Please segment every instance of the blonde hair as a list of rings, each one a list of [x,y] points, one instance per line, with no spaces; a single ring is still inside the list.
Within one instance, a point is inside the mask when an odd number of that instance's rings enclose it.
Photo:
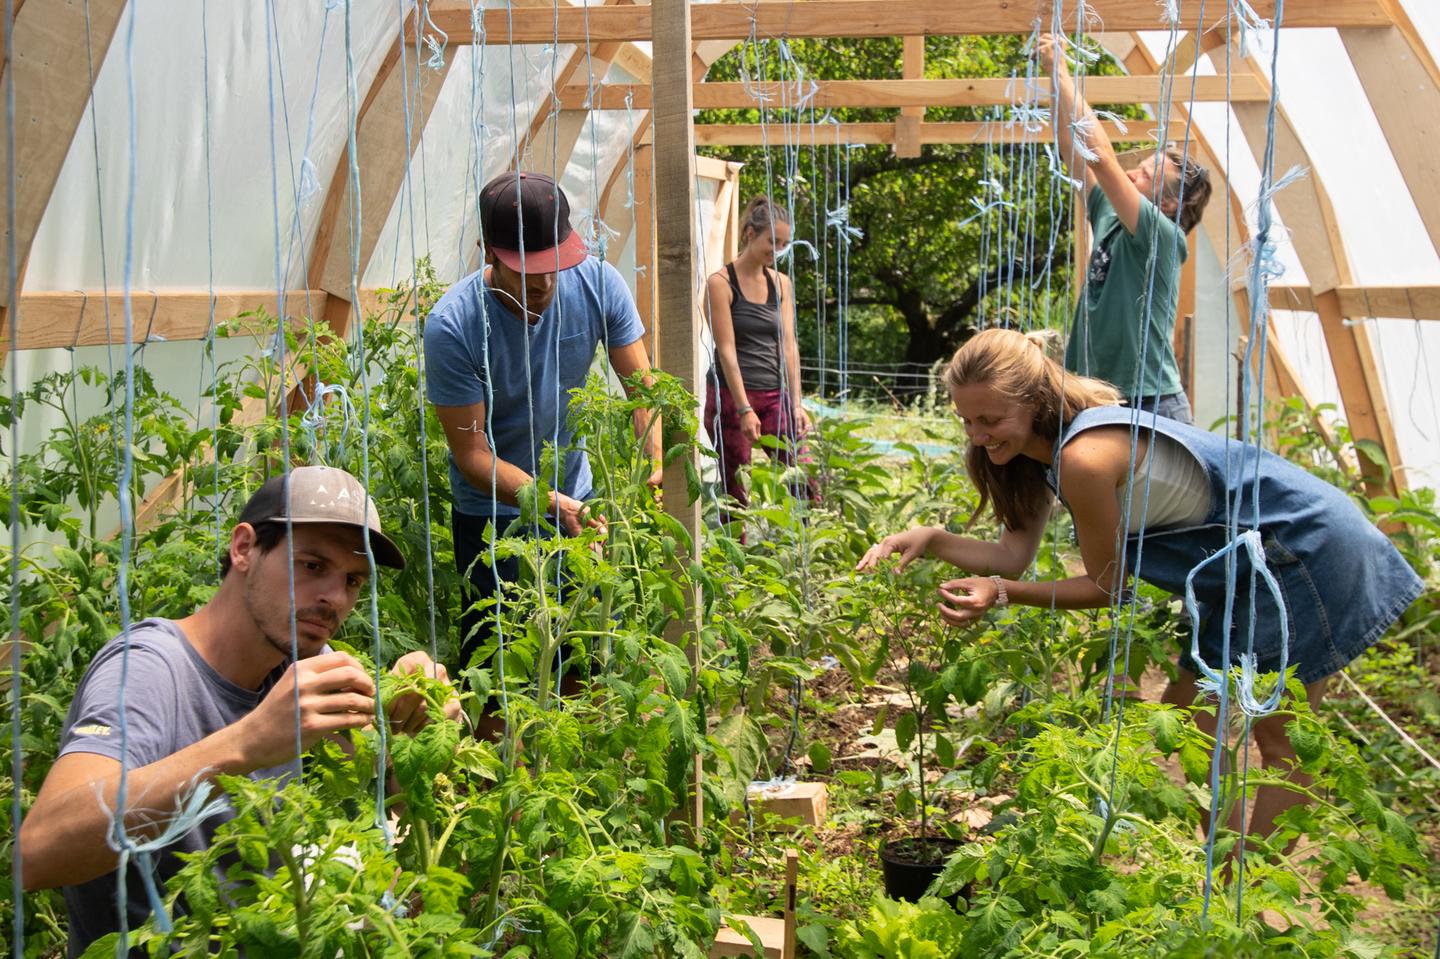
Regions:
[[[1027,334],[1015,330],[994,328],[976,334],[957,351],[944,372],[943,381],[949,390],[981,383],[1033,409],[1035,433],[1051,442],[1058,438],[1062,422],[1069,422],[1083,410],[1094,406],[1117,405],[1122,397],[1118,389],[1103,381],[1068,372],[1046,352],[1055,337],[1052,331],[1038,331]],[[989,504],[1007,528],[1019,530],[1047,512],[1051,494],[1045,478],[1046,464],[1019,455],[1002,465],[993,463],[984,449],[969,443],[966,454],[966,468],[980,495],[978,517]]]

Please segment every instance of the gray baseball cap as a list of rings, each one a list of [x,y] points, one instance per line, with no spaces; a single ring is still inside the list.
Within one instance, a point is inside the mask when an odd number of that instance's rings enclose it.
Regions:
[[[327,466],[304,466],[270,478],[252,496],[242,511],[239,521],[253,525],[266,522],[301,524],[335,523],[369,529],[371,549],[377,563],[396,569],[405,568],[405,560],[397,546],[382,533],[378,511],[359,481],[347,471]]]

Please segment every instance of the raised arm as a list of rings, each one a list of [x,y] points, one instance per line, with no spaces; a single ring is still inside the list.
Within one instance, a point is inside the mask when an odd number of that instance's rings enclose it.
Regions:
[[[1143,196],[1120,165],[1111,142],[1089,105],[1078,94],[1062,48],[1063,40],[1052,34],[1041,35],[1037,48],[1043,68],[1050,74],[1054,89],[1053,128],[1062,161],[1073,174],[1082,170],[1087,195],[1096,184],[1100,186],[1127,232],[1133,235],[1137,228]],[[1094,158],[1088,160],[1081,151],[1081,144]]]
[[[518,491],[535,479],[523,469],[495,455],[485,432],[486,404],[476,403],[465,406],[434,406],[437,416],[444,429],[448,445],[461,474],[470,485],[482,493],[492,493],[499,502],[514,506],[518,506]],[[603,528],[603,520],[586,512],[585,504],[558,491],[550,491],[550,510],[573,536],[586,526]]]

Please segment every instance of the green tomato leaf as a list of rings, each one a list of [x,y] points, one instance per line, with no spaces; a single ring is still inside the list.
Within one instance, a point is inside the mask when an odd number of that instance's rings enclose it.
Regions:
[[[915,739],[918,729],[918,722],[914,712],[904,712],[896,723],[895,732],[897,747],[902,753],[908,751]]]
[[[1176,751],[1183,731],[1183,720],[1176,710],[1168,708],[1162,708],[1150,713],[1149,726],[1157,748],[1167,756]]]

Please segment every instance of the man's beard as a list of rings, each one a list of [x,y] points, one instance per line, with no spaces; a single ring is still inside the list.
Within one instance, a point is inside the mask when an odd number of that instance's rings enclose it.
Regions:
[[[318,654],[326,641],[321,641],[313,652],[305,653],[297,625],[292,631],[292,622],[302,619],[311,619],[329,623],[332,636],[338,626],[335,614],[322,607],[317,607],[299,610],[292,621],[287,611],[282,617],[274,617],[275,609],[272,604],[261,600],[255,595],[257,591],[253,581],[248,581],[245,593],[245,602],[250,616],[268,643],[287,659],[302,659]],[[276,618],[280,619],[278,623],[271,621]]]

